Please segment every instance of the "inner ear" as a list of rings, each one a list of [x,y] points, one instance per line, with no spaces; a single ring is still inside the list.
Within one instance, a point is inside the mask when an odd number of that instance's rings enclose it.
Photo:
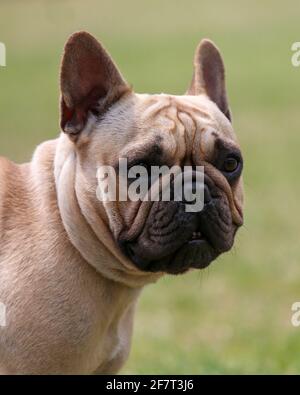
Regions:
[[[60,78],[61,96],[61,129],[66,133],[73,135],[79,134],[84,128],[87,122],[89,113],[100,115],[112,104],[116,101],[126,92],[130,90],[129,86],[124,80],[113,61],[109,55],[102,46],[93,36],[86,32],[79,32],[73,34],[66,43],[62,61]]]
[[[221,54],[218,49],[210,40],[205,39],[201,41],[196,50],[194,60],[194,72],[192,81],[186,94],[195,95],[206,94],[219,108],[230,121],[231,119],[231,115],[227,97],[225,82],[225,69]]]

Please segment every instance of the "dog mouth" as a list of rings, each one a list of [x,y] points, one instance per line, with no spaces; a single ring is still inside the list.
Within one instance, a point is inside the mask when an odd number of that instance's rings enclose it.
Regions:
[[[176,275],[185,273],[191,269],[205,269],[217,258],[220,253],[213,247],[201,231],[194,231],[189,239],[172,254],[162,259],[155,261],[149,263],[147,270],[153,272],[162,271],[167,273]]]
[[[170,253],[166,252],[163,256],[150,259],[142,254],[139,254],[137,249],[138,241],[131,242],[122,247],[123,251],[138,268],[147,272],[163,272],[175,275],[182,274],[191,269],[204,269],[209,266],[212,261],[216,259],[219,254],[215,248],[211,244],[202,230],[198,229],[186,236],[184,241],[177,245]]]

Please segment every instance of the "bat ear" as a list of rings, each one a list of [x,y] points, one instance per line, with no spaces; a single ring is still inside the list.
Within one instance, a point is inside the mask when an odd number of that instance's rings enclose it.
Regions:
[[[113,61],[109,55],[102,46],[93,36],[86,32],[79,32],[73,34],[66,43],[62,61],[60,78],[61,100],[61,117],[60,121],[61,129],[66,133],[70,135],[78,135],[84,128],[91,112],[100,115],[110,105],[116,101],[126,92],[130,90]]]
[[[196,50],[194,58],[194,72],[192,81],[186,94],[193,95],[206,94],[219,108],[230,121],[231,119],[231,115],[228,102],[225,83],[225,69],[221,54],[213,42],[207,39],[201,41]]]

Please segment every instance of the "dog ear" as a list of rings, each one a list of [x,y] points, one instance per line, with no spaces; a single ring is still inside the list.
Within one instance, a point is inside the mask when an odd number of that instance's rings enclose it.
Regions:
[[[79,134],[84,128],[88,118],[89,112],[99,115],[104,112],[107,108],[121,97],[125,92],[130,90],[111,58],[102,46],[93,36],[86,32],[79,32],[73,34],[66,43],[62,60],[60,80],[61,94],[61,118],[60,122],[61,128],[65,133],[75,136]]]
[[[192,81],[186,94],[193,95],[198,95],[204,93],[216,104],[229,120],[231,120],[231,115],[228,102],[225,83],[225,69],[221,54],[216,46],[208,38],[201,41],[196,50],[194,60],[194,72]]]

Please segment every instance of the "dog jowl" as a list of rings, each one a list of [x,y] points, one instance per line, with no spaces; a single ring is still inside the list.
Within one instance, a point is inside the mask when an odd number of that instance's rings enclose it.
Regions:
[[[185,95],[179,96],[164,94],[136,94],[124,79],[111,58],[99,42],[86,31],[72,34],[66,45],[63,56],[60,79],[61,134],[57,139],[45,142],[37,148],[30,163],[18,165],[0,157],[0,301],[5,307],[5,326],[0,327],[0,373],[117,373],[129,354],[136,301],[143,286],[158,279],[165,273],[177,274],[206,267],[221,254],[231,249],[237,230],[243,223],[242,155],[232,127],[231,116],[225,88],[224,67],[219,51],[210,40],[203,40],[196,50],[194,61],[194,75]],[[158,199],[99,199],[97,173],[104,166],[114,169],[117,187],[121,178],[126,177],[128,192],[135,186],[137,175],[136,166],[150,171],[157,167],[178,168],[188,181],[189,187],[198,183],[199,169],[203,169],[201,182],[203,195],[201,210],[186,210],[193,200],[184,196],[177,200],[178,184],[172,179],[169,199],[162,199],[158,187]],[[128,171],[124,176],[119,160],[126,160]],[[151,178],[147,184],[147,190],[153,190],[156,184]],[[158,180],[163,191],[165,178],[163,174]]]

